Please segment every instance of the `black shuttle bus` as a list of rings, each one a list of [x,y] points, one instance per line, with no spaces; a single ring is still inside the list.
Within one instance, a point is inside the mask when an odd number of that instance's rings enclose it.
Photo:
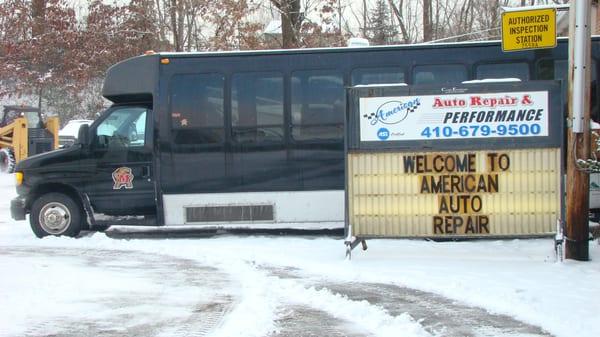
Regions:
[[[503,53],[499,42],[489,42],[345,48],[234,52],[173,53],[150,54],[126,60],[111,67],[107,72],[102,94],[114,104],[90,126],[83,126],[76,146],[28,158],[16,166],[18,197],[11,202],[12,218],[22,220],[30,213],[30,222],[35,235],[76,235],[82,229],[100,230],[112,225],[132,225],[267,228],[342,228],[344,224],[344,122],[346,106],[345,87],[372,83],[457,84],[467,80],[490,78],[518,78],[524,80],[567,79],[567,40],[562,39],[555,48]],[[593,82],[598,78],[596,63],[600,54],[600,38],[592,38]],[[593,85],[593,111],[597,114],[597,86]]]

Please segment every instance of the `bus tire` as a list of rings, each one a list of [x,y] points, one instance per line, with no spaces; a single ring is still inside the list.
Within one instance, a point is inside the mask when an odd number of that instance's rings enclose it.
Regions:
[[[12,149],[8,148],[4,148],[0,149],[0,172],[5,173],[12,173],[14,172],[15,164],[15,158]]]
[[[38,198],[32,205],[30,216],[30,225],[35,235],[39,238],[51,235],[56,236],[66,236],[75,237],[80,233],[82,224],[82,208],[70,197],[61,193],[48,193]]]

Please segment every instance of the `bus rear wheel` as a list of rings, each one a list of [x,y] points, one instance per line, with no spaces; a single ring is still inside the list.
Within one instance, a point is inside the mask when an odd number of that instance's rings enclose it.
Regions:
[[[14,172],[15,164],[15,159],[14,154],[12,150],[8,148],[3,148],[1,149],[0,150],[0,172],[5,173],[12,173]]]
[[[61,193],[48,193],[37,199],[32,205],[30,217],[30,225],[35,235],[39,238],[51,235],[56,236],[64,235],[74,237],[80,233],[83,218],[81,208],[72,198]]]

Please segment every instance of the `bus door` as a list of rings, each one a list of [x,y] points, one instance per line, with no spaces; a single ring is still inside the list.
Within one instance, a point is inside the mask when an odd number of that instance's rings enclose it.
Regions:
[[[111,109],[102,121],[94,126],[92,130],[91,148],[86,161],[91,172],[91,178],[86,184],[85,190],[96,213],[104,213],[114,215],[151,215],[156,214],[155,192],[155,178],[153,174],[152,129],[151,125],[152,117],[152,110],[143,106],[118,106]]]

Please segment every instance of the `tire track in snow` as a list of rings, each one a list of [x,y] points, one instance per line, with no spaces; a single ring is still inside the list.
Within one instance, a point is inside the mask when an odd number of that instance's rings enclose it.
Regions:
[[[353,300],[365,300],[374,305],[380,306],[394,316],[407,312],[429,332],[437,336],[464,336],[468,337],[483,336],[497,337],[506,336],[552,336],[540,328],[517,320],[507,315],[492,314],[483,309],[466,305],[434,294],[398,286],[386,284],[364,283],[359,284],[355,283],[344,284],[334,283],[326,283],[318,286],[343,295]]]
[[[355,300],[333,292],[326,288],[318,288],[306,280],[288,274],[295,269],[276,269],[272,273],[269,267],[260,266],[258,267],[272,276],[265,277],[265,282],[271,291],[272,295],[278,298],[279,304],[278,308],[279,318],[275,322],[276,327],[269,337],[349,336],[353,337],[374,336],[396,337],[400,331],[403,336],[431,336],[427,331],[407,313],[402,313],[396,316],[391,315],[383,309],[361,300]],[[285,274],[292,277],[280,277]]]
[[[214,268],[201,265],[194,261],[162,255],[131,251],[89,249],[23,247],[1,247],[0,255],[38,259],[44,258],[44,263],[69,264],[74,265],[78,268],[88,268],[137,277],[156,285],[159,293],[147,292],[138,292],[111,294],[108,288],[106,294],[94,298],[94,302],[89,304],[109,315],[100,319],[92,313],[75,313],[71,316],[60,314],[47,320],[33,321],[23,335],[33,337],[70,336],[158,336],[206,336],[219,326],[225,316],[233,306],[236,299],[232,291],[234,286],[227,275]],[[190,290],[194,293],[203,293],[206,297],[190,299],[182,298],[171,299],[169,295]],[[160,311],[166,311],[167,315],[162,315]]]
[[[176,329],[168,329],[161,334],[162,336],[183,337],[196,337],[207,336],[219,326],[231,308],[232,298],[227,296],[222,296],[219,298],[215,298],[212,303],[199,306],[194,310],[194,314],[192,315],[182,323],[178,323]],[[202,322],[202,326],[198,326],[198,322]]]
[[[374,306],[382,308],[392,316],[396,316],[407,313],[423,326],[425,330],[435,336],[455,337],[498,336],[526,336],[530,337],[539,336],[553,336],[540,328],[517,320],[509,316],[489,313],[484,309],[467,305],[435,294],[388,284],[341,282],[335,282],[316,279],[303,279],[299,273],[299,269],[273,266],[261,266],[265,270],[277,277],[303,283],[305,287],[313,287],[319,290],[326,290],[356,302],[365,301]],[[282,331],[288,331],[296,325],[282,320],[277,323],[282,327]],[[321,317],[327,321],[328,313],[322,312]],[[310,328],[307,334],[301,336],[313,336]],[[280,336],[294,336],[294,334],[284,334]]]
[[[271,337],[320,337],[324,336],[331,337],[363,337],[370,336],[369,333],[358,331],[358,328],[349,322],[336,318],[324,311],[305,306],[295,305],[284,309],[285,311],[276,322],[279,329],[268,336]]]

